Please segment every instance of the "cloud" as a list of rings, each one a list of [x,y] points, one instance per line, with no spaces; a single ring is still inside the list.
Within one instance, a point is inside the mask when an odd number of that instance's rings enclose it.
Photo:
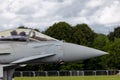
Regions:
[[[85,6],[89,8],[93,8],[101,6],[104,4],[104,0],[89,0],[86,4]]]
[[[115,25],[119,25],[120,23],[120,2],[119,0],[0,0],[0,29],[5,29],[19,27],[17,26],[23,25],[31,27],[36,28],[43,30],[50,26],[51,25],[56,22],[63,21],[65,21],[71,24],[71,25],[75,25],[79,23],[86,23],[91,26],[90,27],[94,29],[94,31],[97,31],[101,29],[105,29],[98,32],[104,33],[108,31],[107,29],[108,29],[115,26]],[[105,32],[102,32],[103,31]]]
[[[99,20],[99,23],[102,24],[109,25],[116,24],[120,24],[120,2],[118,1],[114,1],[113,4],[112,4],[109,6],[105,7],[101,13]]]

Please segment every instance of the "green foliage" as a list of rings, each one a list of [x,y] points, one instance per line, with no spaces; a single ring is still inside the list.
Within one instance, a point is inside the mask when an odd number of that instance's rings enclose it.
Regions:
[[[74,27],[71,27],[68,23],[64,22],[58,22],[60,23],[56,23],[52,25],[52,26],[45,31],[45,35],[46,34],[57,39],[61,40],[65,40],[66,42],[70,42],[83,45],[92,46],[93,40],[94,42],[95,33],[91,30],[87,24],[78,24]]]
[[[112,41],[114,41],[115,38],[120,38],[120,26],[116,27],[118,28],[115,28],[113,32],[111,32],[108,34],[108,38]]]
[[[114,41],[114,32],[110,32],[108,36],[108,37],[110,41]]]
[[[102,63],[102,57],[94,57],[96,58],[87,59],[89,60],[84,60],[84,64],[83,62],[84,66],[84,70],[105,70],[106,68],[104,65],[104,63]]]
[[[60,70],[83,70],[83,67],[84,65],[82,61],[77,61],[79,62],[75,62],[67,63],[63,64],[60,68]]]
[[[107,48],[109,53],[110,54],[106,56],[106,61],[105,61],[108,69],[120,69],[120,39],[118,39],[116,38],[113,43],[112,41],[109,46],[109,48]]]
[[[120,26],[118,26],[118,27],[114,29],[114,35],[116,38],[120,38]]]
[[[98,34],[96,38],[95,38],[93,43],[93,47],[97,49],[104,50],[104,47],[109,44],[109,40],[107,36],[103,34]]]
[[[45,31],[45,35],[46,34],[50,36],[60,40],[64,40],[68,42],[70,42],[71,37],[72,33],[72,29],[73,29],[68,23],[64,22],[61,22],[53,24],[50,28],[49,28]]]
[[[89,46],[92,46],[93,40],[94,42],[95,33],[91,30],[87,24],[77,24],[74,28],[74,30],[72,38],[72,42],[78,44]]]

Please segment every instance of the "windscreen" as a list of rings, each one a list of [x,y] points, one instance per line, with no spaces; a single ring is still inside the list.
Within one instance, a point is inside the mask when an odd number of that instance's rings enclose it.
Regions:
[[[8,41],[6,40],[11,41],[16,41],[14,40],[19,41],[28,41],[26,40],[33,41],[52,41],[57,40],[53,38],[43,34],[34,30],[28,29],[16,29],[14,30],[8,30],[0,32],[0,41]]]

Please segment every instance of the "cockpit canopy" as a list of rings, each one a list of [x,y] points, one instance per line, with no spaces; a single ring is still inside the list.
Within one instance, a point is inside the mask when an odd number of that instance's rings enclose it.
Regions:
[[[43,34],[34,30],[30,29],[14,29],[16,30],[11,30],[1,31],[0,34],[0,41],[52,41],[57,40],[53,38]]]

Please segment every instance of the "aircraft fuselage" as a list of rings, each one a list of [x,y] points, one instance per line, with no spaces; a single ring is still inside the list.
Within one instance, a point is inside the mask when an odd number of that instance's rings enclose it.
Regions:
[[[52,53],[56,54],[54,57],[46,59],[45,58],[38,62],[36,60],[36,63],[45,62],[56,62],[61,59],[61,61],[63,56],[62,45],[62,41],[50,41],[34,42],[16,42],[6,41],[2,42],[1,40],[0,45],[0,63],[3,64],[7,64],[12,62],[23,58],[32,56],[37,55],[41,55],[45,54]]]

